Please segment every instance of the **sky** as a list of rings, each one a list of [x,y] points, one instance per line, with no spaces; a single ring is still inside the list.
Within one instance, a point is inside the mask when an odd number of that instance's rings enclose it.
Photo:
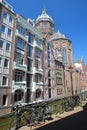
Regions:
[[[83,59],[84,57],[84,63],[87,64],[87,0],[7,0],[7,2],[11,4],[13,7],[14,8],[14,12],[20,14],[26,18],[36,19],[34,20],[36,20],[39,15],[41,15],[43,9],[46,8],[48,15],[52,17],[54,21],[55,27],[55,32],[59,31],[58,30],[63,34],[69,39],[72,41],[72,45],[73,53],[74,60],[75,62],[82,57]]]

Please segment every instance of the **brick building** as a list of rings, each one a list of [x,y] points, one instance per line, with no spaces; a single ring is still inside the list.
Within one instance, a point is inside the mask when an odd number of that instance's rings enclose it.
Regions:
[[[1,0],[0,1],[0,107],[6,108],[5,107],[10,105],[11,103],[11,98],[12,82],[12,71],[13,65],[12,67],[14,56],[14,51],[15,37],[16,20],[16,17],[13,11],[13,10],[12,6],[5,1]],[[10,109],[5,109],[2,111],[2,109],[0,109],[0,114],[1,112],[1,110],[3,115],[4,112],[4,114],[8,112],[9,110]]]
[[[11,5],[4,0],[0,0],[0,30],[1,28],[0,37],[0,111],[1,115],[2,115],[11,111],[7,108],[9,105],[14,104],[20,102],[25,103],[34,102],[42,100],[48,101],[51,100],[59,99],[77,94],[83,93],[83,97],[81,98],[86,98],[87,84],[87,67],[83,62],[77,63],[79,64],[74,64],[73,57],[72,43],[70,39],[69,39],[63,34],[58,31],[59,32],[54,32],[54,22],[51,16],[48,15],[46,9],[43,9],[42,14],[37,17],[36,21],[32,21],[34,20],[28,18],[28,19],[25,18],[19,14],[15,14]]]
[[[44,95],[43,84],[43,76],[42,57],[42,52],[43,48],[42,44],[43,40],[42,33],[35,28],[34,26],[34,22],[30,19],[26,19],[20,15],[16,14],[14,14],[12,6],[4,0],[0,0],[0,31],[1,29],[0,36],[0,114],[2,115],[6,113],[10,112],[10,109],[7,107],[18,102],[23,102],[21,103],[30,102],[41,100],[45,97],[42,96]]]
[[[84,101],[87,97],[87,65],[85,65],[84,60],[82,58],[79,60],[74,64],[76,69],[79,71],[79,83],[78,81],[80,88],[80,93],[82,93],[82,98]]]

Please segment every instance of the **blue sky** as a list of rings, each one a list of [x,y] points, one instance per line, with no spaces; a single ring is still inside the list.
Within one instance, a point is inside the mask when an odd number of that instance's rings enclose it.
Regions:
[[[84,58],[85,64],[87,64],[87,0],[7,0],[14,8],[14,12],[22,15],[26,18],[30,18],[35,19],[39,16],[37,15],[41,15],[43,8],[45,7],[47,11],[48,15],[49,15],[53,18],[55,26],[55,32],[57,32],[59,30],[61,33],[66,35],[66,37],[72,41],[72,45],[73,51],[74,61],[75,61],[82,57]]]

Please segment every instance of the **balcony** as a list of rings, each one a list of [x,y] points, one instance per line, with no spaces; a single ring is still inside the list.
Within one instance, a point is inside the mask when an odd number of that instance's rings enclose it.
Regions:
[[[39,69],[38,67],[38,69],[34,67],[33,69],[33,73],[37,73],[43,75],[43,69]]]
[[[5,52],[4,56],[9,57],[10,57],[10,51],[5,51]]]
[[[2,73],[5,75],[9,74],[9,69],[8,68],[4,68]]]
[[[8,57],[10,57],[10,51],[6,51],[5,49],[0,49],[0,55]]]
[[[4,53],[3,49],[0,49],[0,55],[4,55]]]
[[[23,65],[19,64],[16,62],[14,62],[13,67],[13,69],[16,69],[21,70],[26,72],[27,70],[27,65]]]
[[[13,22],[11,23],[7,20],[9,19],[3,19],[3,23],[4,23],[11,27],[12,29],[13,27]]]
[[[2,38],[10,42],[12,42],[12,37],[11,36],[7,36],[6,33],[1,33],[1,38]]]
[[[5,68],[0,66],[0,74],[4,75],[8,75],[9,73],[9,68]]]
[[[28,36],[27,35],[23,35],[18,32],[18,30],[16,30],[16,36],[20,37],[21,38],[25,41],[28,42]]]
[[[36,83],[36,86],[43,86],[43,82],[38,82],[40,83]]]
[[[36,89],[41,89],[42,92],[43,90],[43,82],[38,83],[34,82],[31,84],[31,91],[36,91]]]

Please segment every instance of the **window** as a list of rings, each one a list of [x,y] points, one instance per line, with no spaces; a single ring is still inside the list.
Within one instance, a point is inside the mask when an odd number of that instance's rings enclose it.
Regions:
[[[51,87],[51,79],[48,79],[48,87]]]
[[[62,52],[61,48],[57,48],[55,49],[56,55],[56,57],[61,58],[62,58]]]
[[[9,22],[12,23],[12,18],[13,17],[9,16]]]
[[[62,76],[60,72],[57,72],[56,75],[56,82],[57,86],[58,84],[62,84]]]
[[[51,98],[51,91],[50,87],[48,91],[49,95],[49,98]]]
[[[7,85],[7,77],[3,76],[2,85]]]
[[[0,65],[1,67],[2,58],[0,56]]]
[[[11,36],[11,31],[12,33],[11,29],[8,28],[8,30],[7,35],[10,36]]]
[[[48,57],[50,60],[50,52],[48,50]]]
[[[63,90],[61,89],[57,89],[57,95],[59,95],[63,94]]]
[[[48,24],[46,23],[44,23],[43,26],[43,28],[48,28]]]
[[[50,60],[48,60],[48,67],[50,67]]]
[[[36,57],[39,57],[40,59],[40,49],[36,48]]]
[[[36,69],[39,69],[40,67],[40,61],[36,60]]]
[[[33,34],[32,35],[29,31],[28,38],[28,42],[32,44],[33,44],[34,37]]]
[[[36,92],[36,98],[40,98],[41,94],[41,90],[39,89],[37,89]]]
[[[1,32],[4,33],[5,33],[5,26],[3,24],[1,27]]]
[[[0,40],[0,49],[4,48],[3,47],[3,42],[4,41]]]
[[[6,59],[4,61],[4,67],[8,67],[8,61],[10,60]]]
[[[3,12],[2,19],[6,19],[7,17],[7,13],[5,12]]]
[[[32,71],[32,61],[33,60],[29,59],[27,61],[27,69],[28,71]]]
[[[22,49],[20,50],[24,50],[24,47],[25,43],[22,39],[18,38],[17,41],[17,48]]]
[[[24,73],[25,72],[20,71],[16,71],[15,74],[15,82],[22,82],[23,81]]]
[[[23,65],[24,57],[21,53],[17,53],[16,51],[16,62],[19,64]]]
[[[28,56],[31,57],[32,57],[33,47],[29,45],[28,46]]]
[[[64,48],[62,49],[63,61],[64,65],[67,65],[67,53],[66,48]],[[70,56],[70,55],[69,54],[69,56]]]
[[[41,81],[42,76],[40,74],[36,74],[36,83],[42,82]]]
[[[25,34],[25,31],[23,27],[19,25],[18,28],[18,32],[23,35]]]
[[[6,51],[10,51],[10,43],[7,42],[6,45]]]
[[[40,41],[41,40],[37,38],[36,41],[37,45],[41,46]]]
[[[14,102],[21,101],[23,97],[24,94],[23,91],[19,90],[16,90],[14,96]]]
[[[3,103],[2,101],[3,104],[1,105],[6,106],[7,104],[7,95],[3,95]]]

